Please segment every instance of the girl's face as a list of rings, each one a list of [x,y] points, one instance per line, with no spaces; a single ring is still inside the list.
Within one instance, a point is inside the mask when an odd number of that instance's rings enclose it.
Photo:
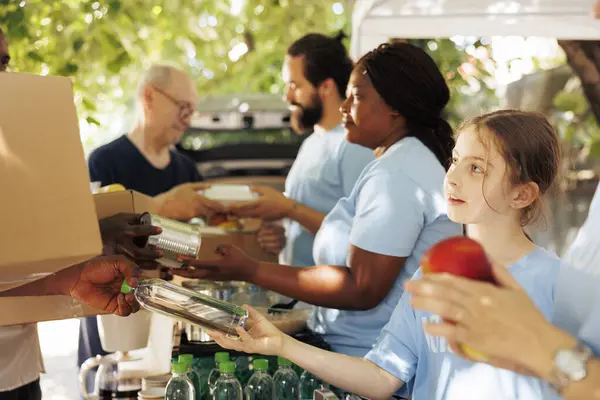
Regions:
[[[448,217],[455,222],[465,224],[491,223],[503,217],[513,217],[519,220],[521,213],[519,200],[520,188],[509,183],[509,170],[502,154],[495,144],[491,132],[483,128],[478,131],[472,126],[460,131],[453,153],[452,163],[445,177],[444,186],[448,207]]]

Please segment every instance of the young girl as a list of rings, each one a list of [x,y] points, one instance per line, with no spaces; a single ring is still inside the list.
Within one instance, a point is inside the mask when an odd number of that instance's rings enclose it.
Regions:
[[[445,178],[445,190],[449,216],[453,221],[466,224],[468,235],[481,243],[492,262],[506,267],[527,292],[547,319],[552,311],[554,286],[560,262],[557,257],[532,243],[522,229],[539,215],[541,196],[553,183],[559,166],[559,146],[555,132],[544,117],[521,111],[505,110],[482,115],[464,124],[459,131],[450,169]],[[240,329],[241,341],[235,341],[219,335],[214,336],[218,343],[225,347],[252,353],[275,354],[285,357],[335,386],[374,399],[387,399],[400,390],[402,394],[412,393],[413,400],[432,399],[488,400],[499,399],[544,399],[545,385],[538,379],[480,363],[465,360],[454,354],[445,339],[427,335],[423,329],[426,324],[439,321],[437,316],[411,308],[411,295],[405,292],[373,348],[363,359],[326,352],[299,342],[281,333],[257,312],[250,310],[252,328],[247,332]]]

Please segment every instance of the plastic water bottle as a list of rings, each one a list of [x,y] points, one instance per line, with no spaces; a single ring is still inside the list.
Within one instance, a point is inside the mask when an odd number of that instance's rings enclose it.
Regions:
[[[278,356],[278,368],[273,378],[275,386],[275,399],[280,400],[300,400],[300,381],[298,376],[292,368],[292,363],[288,360]]]
[[[273,378],[268,374],[268,360],[264,359],[255,359],[253,362],[254,372],[247,384],[245,390],[245,400],[275,400],[274,393],[275,395],[275,390]]]
[[[198,374],[193,367],[193,354],[180,354],[178,360],[180,363],[184,363],[188,369],[187,376],[193,384],[195,391],[196,397],[195,395],[196,400],[200,400],[201,396],[201,385],[200,378]]]
[[[188,323],[202,327],[209,330],[219,332],[233,338],[240,338],[235,327],[244,327],[248,314],[246,310],[238,306],[219,300],[207,295],[184,288],[157,278],[141,280],[137,287],[132,288],[124,280],[121,290],[124,294],[133,293],[140,305],[146,309],[172,318],[176,318]]]
[[[312,400],[314,395],[314,390],[320,389],[324,386],[321,380],[309,372],[305,370],[301,375],[300,380],[300,400]]]
[[[236,367],[236,363],[229,361],[220,363],[220,376],[216,383],[215,392],[214,390],[213,400],[243,400],[242,389],[240,383],[234,375]]]
[[[195,400],[195,390],[193,384],[187,376],[188,369],[186,364],[179,362],[173,362],[172,369],[173,375],[167,385],[165,393],[165,400]]]
[[[225,352],[217,352],[214,356],[215,364],[215,368],[212,369],[209,375],[208,379],[209,393],[213,397],[216,386],[217,381],[220,376],[220,366],[222,363],[230,361],[229,353]]]

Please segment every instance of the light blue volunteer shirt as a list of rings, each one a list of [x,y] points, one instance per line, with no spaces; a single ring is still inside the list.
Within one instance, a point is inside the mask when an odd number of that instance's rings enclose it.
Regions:
[[[403,292],[402,283],[414,274],[425,251],[435,243],[448,237],[461,234],[461,226],[449,220],[446,214],[446,203],[443,191],[443,182],[445,171],[432,152],[416,138],[408,137],[395,144],[380,157],[369,164],[363,171],[349,197],[341,199],[325,219],[315,239],[313,253],[317,265],[346,266],[350,244],[367,251],[390,256],[407,257],[405,264],[389,293],[379,305],[369,311],[348,311],[316,307],[309,321],[309,328],[324,336],[335,352],[362,357],[371,349],[382,328],[388,321]],[[372,265],[373,273],[377,273],[378,265]]]
[[[589,345],[595,353],[596,357],[600,357],[600,295],[598,295],[595,300],[593,308],[584,323],[577,336],[581,341]]]
[[[555,300],[552,321],[556,326],[589,344],[600,356],[600,276],[592,273],[588,270],[578,270],[563,262],[558,278],[555,291]]]
[[[555,299],[552,317],[552,323],[561,329],[569,333],[588,345],[592,348],[596,356],[600,356],[600,277],[587,268],[576,269],[563,261],[557,280],[554,295]],[[548,388],[548,397],[556,394],[552,389]]]
[[[374,348],[365,358],[371,361],[399,379],[407,383],[401,393],[412,392],[413,400],[542,400],[559,398],[549,392],[547,384],[538,379],[522,375],[503,369],[496,368],[486,364],[469,362],[453,354],[450,350],[445,338],[426,335],[423,328],[423,322],[440,322],[439,316],[413,309],[410,304],[410,296],[408,293],[403,296],[390,321],[383,330]],[[553,306],[554,290],[560,266],[560,260],[553,254],[541,248],[538,248],[510,266],[509,270],[515,279],[522,285],[536,305],[546,317],[550,318]],[[416,279],[421,276],[421,269],[415,275]]]
[[[576,268],[600,276],[600,236],[597,231],[600,224],[600,186],[599,184],[590,205],[587,218],[569,248],[564,258],[567,263]]]
[[[369,149],[348,142],[345,138],[345,130],[339,125],[327,133],[313,133],[303,142],[295,161],[286,179],[286,196],[302,204],[326,214],[330,212],[339,199],[349,195],[358,177],[366,165],[374,159],[373,152]],[[287,243],[280,256],[280,263],[297,266],[315,266],[312,251],[314,236],[303,228],[298,222],[285,220]]]
[[[558,279],[555,290],[555,300],[552,318],[553,324],[575,336],[576,336],[586,320],[596,306],[596,302],[600,301],[599,293],[600,287],[600,277],[590,273],[589,271],[576,269],[566,263],[562,263]]]

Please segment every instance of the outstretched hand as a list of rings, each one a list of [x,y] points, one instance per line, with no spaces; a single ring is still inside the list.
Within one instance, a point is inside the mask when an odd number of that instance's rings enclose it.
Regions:
[[[248,312],[248,320],[246,321],[247,331],[240,326],[236,330],[239,336],[237,340],[229,337],[221,333],[212,331],[208,333],[220,346],[224,348],[251,354],[276,355],[281,354],[285,337],[286,335],[278,329],[261,314],[250,306],[245,305],[243,306]]]

